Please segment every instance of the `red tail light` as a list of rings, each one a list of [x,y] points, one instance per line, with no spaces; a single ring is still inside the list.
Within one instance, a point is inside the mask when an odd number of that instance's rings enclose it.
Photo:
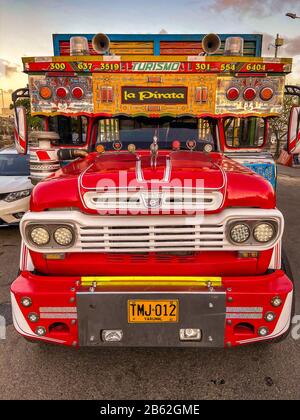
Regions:
[[[61,87],[57,89],[56,92],[57,97],[61,98],[62,99],[66,98],[68,92],[67,92],[66,88],[62,87]]]
[[[73,87],[72,93],[73,97],[78,100],[82,98],[84,94],[83,89],[79,87],[75,87],[74,89]]]
[[[240,93],[238,89],[234,87],[233,87],[229,89],[228,90],[226,95],[228,100],[233,101],[237,100],[239,97]]]
[[[247,88],[244,92],[244,99],[247,101],[253,101],[255,98],[256,97],[256,93],[255,89],[251,88]]]

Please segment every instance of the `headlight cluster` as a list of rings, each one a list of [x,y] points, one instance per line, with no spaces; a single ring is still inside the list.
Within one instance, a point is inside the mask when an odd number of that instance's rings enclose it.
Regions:
[[[13,192],[8,194],[3,200],[9,203],[25,198],[29,197],[31,194],[31,190],[22,190],[24,191]]]
[[[49,225],[47,226],[30,226],[27,230],[27,235],[30,241],[35,245],[41,247],[49,246],[50,248],[61,247],[68,247],[74,242],[75,236],[74,229],[70,226]]]
[[[252,242],[263,244],[267,244],[275,239],[277,232],[277,223],[265,222],[249,221],[251,222],[238,222],[231,224],[229,231],[230,241],[236,244],[243,244],[247,243]]]

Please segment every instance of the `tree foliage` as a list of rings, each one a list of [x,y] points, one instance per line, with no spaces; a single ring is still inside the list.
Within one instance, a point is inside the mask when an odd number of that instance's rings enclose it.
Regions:
[[[298,98],[291,96],[286,95],[284,98],[284,104],[283,111],[280,117],[270,119],[270,123],[271,135],[274,134],[276,141],[276,150],[275,157],[278,158],[280,154],[281,150],[281,146],[287,138],[289,126],[290,113],[292,106],[298,103]]]

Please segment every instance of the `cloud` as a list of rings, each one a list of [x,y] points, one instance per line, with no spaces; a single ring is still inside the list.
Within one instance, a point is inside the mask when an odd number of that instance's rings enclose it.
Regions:
[[[289,38],[285,39],[285,44],[283,48],[284,51],[286,55],[291,56],[293,56],[300,55],[300,35],[298,36],[293,38]]]
[[[218,12],[223,12],[230,11],[243,16],[243,15],[252,16],[257,19],[261,19],[270,16],[274,15],[274,13],[278,13],[289,12],[294,10],[294,8],[299,8],[299,0],[213,0],[209,7],[210,10],[214,10]],[[203,2],[197,0],[193,3],[201,4]]]
[[[27,75],[23,74],[20,66],[5,59],[0,58],[0,89],[8,90],[13,89],[13,90],[18,88],[23,87],[28,83],[27,79]]]
[[[283,36],[284,40],[284,44],[279,50],[279,57],[289,57],[293,58],[293,70],[292,74],[287,77],[287,82],[291,84],[299,84],[300,78],[300,35],[292,38],[285,37]],[[275,37],[267,33],[263,33],[263,56],[274,56],[274,47],[270,47],[271,43],[273,46],[275,42]]]
[[[300,56],[300,35],[297,36],[292,38],[282,36],[284,40],[284,44],[279,50],[279,55],[282,56],[289,57]],[[273,56],[274,52],[275,37],[272,35],[268,33],[264,33],[263,36],[263,56]]]
[[[19,66],[16,64],[11,63],[4,59],[0,58],[0,77],[6,78],[8,79],[13,77],[18,73],[20,72],[20,66]]]

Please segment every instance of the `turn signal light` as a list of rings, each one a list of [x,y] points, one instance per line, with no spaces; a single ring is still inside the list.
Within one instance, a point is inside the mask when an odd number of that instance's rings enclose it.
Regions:
[[[226,95],[228,100],[233,101],[237,100],[239,97],[240,93],[238,89],[234,87],[233,87],[228,90]]]
[[[136,146],[133,144],[129,144],[128,147],[128,152],[131,153],[135,153],[136,151]]]
[[[269,88],[270,87],[266,87],[262,89],[260,93],[260,96],[263,101],[268,101],[272,99],[274,95],[274,93],[273,89]]]
[[[61,98],[62,99],[66,98],[68,92],[67,91],[64,87],[61,87],[57,89],[56,92],[57,97]]]
[[[97,153],[101,154],[105,152],[105,147],[102,145],[98,145],[96,148]]]
[[[43,99],[47,100],[51,98],[52,96],[52,92],[51,88],[47,86],[44,86],[40,88],[39,93],[40,97]]]
[[[256,97],[256,93],[255,89],[251,88],[247,88],[244,92],[244,99],[247,101],[253,101],[255,98]]]

